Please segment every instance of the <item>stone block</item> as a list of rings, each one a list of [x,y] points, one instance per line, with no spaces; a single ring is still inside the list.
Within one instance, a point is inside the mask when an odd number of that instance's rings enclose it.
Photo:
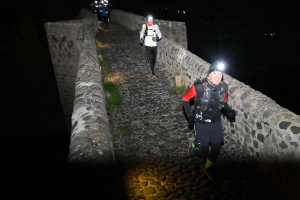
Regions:
[[[184,82],[184,76],[175,76],[176,83],[176,87],[180,87],[185,85]]]

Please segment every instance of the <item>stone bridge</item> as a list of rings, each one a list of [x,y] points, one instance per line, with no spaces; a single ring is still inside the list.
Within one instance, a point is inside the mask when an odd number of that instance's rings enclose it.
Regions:
[[[100,172],[102,178],[116,179],[116,185],[125,185],[125,191],[107,190],[111,199],[199,199],[238,198],[255,199],[264,196],[262,189],[270,182],[262,182],[257,185],[251,179],[249,173],[256,169],[256,163],[263,170],[271,175],[282,173],[282,167],[299,166],[300,150],[299,144],[300,126],[300,116],[282,107],[270,98],[224,73],[224,80],[229,86],[229,105],[238,112],[235,122],[231,122],[223,116],[222,120],[226,141],[218,162],[215,164],[219,179],[216,183],[211,183],[200,174],[198,158],[190,158],[187,153],[189,140],[194,134],[188,129],[181,110],[181,97],[172,92],[176,76],[183,77],[183,83],[188,87],[198,78],[205,78],[210,64],[187,50],[186,28],[184,22],[154,20],[160,27],[164,37],[158,44],[158,61],[156,68],[159,79],[155,81],[150,79],[143,47],[139,46],[139,29],[145,21],[144,17],[118,10],[112,10],[109,26],[103,31],[99,31],[97,17],[87,9],[82,9],[76,20],[45,23],[49,47],[58,88],[67,126],[70,132],[70,148],[68,162],[70,166],[96,169]],[[107,59],[119,88],[123,101],[122,107],[108,112],[106,108],[104,87],[105,76],[99,63],[99,55]],[[265,199],[279,199],[285,195],[272,186]],[[295,169],[293,175],[282,174],[284,184],[300,173]],[[120,127],[129,128],[129,133],[125,134],[120,131]],[[97,47],[95,39],[105,44]],[[105,185],[110,188],[114,183]],[[234,184],[228,184],[231,179]]]

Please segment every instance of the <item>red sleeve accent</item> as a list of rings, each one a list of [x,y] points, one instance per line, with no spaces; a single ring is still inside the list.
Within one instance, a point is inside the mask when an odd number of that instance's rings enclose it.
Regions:
[[[189,101],[191,99],[196,97],[197,95],[194,85],[192,85],[185,93],[184,95],[183,93],[182,100],[185,101]]]
[[[228,90],[227,90],[224,97],[224,102],[227,102],[228,100]]]

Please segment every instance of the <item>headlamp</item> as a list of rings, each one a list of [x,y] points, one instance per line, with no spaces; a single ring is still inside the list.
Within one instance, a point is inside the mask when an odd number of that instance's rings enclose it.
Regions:
[[[208,72],[207,76],[208,75],[212,72],[216,71],[220,72],[224,72],[225,64],[223,62],[217,61],[218,62],[213,62],[210,66]]]
[[[220,62],[219,62],[217,66],[217,68],[221,71],[223,71],[225,67],[224,63]]]
[[[152,14],[151,16],[150,14],[147,18],[147,20],[153,20]]]

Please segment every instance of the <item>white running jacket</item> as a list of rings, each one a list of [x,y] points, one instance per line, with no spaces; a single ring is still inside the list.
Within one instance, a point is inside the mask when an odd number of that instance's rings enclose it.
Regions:
[[[161,39],[162,35],[158,26],[159,25],[154,24],[151,26],[149,26],[145,24],[144,25],[143,23],[142,28],[140,32],[140,39],[144,38],[144,43],[145,46],[148,46],[152,47],[157,46],[157,42],[152,40],[153,37],[159,37],[157,38]],[[147,35],[146,33],[145,39],[144,37],[145,31],[146,29],[146,25],[148,29],[147,30]]]

